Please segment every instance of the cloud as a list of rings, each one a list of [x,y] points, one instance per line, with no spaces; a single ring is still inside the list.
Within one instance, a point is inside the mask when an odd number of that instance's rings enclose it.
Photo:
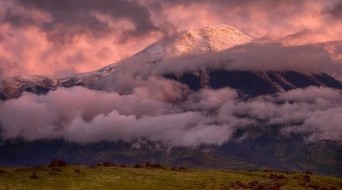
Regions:
[[[18,63],[14,62],[11,62],[5,58],[1,57],[0,58],[0,80],[4,78],[4,77],[10,73],[16,72],[16,71],[18,67]]]
[[[341,114],[341,106],[342,94],[340,90],[336,90],[320,87],[309,87],[305,89],[297,89],[282,93],[280,93],[275,97],[259,97],[249,101],[240,103],[233,112],[245,115],[261,120],[264,124],[283,126],[281,130],[285,136],[292,133],[299,134],[303,134],[309,142],[310,141],[329,140],[340,141],[342,137],[342,131],[339,126],[338,122],[340,122]],[[276,102],[286,102],[278,105]]]
[[[258,127],[261,135],[264,126],[273,126],[278,128],[284,136],[292,133],[301,134],[309,141],[329,140],[340,141],[342,136],[342,131],[337,127],[341,117],[341,91],[322,87],[310,87],[306,89],[297,89],[272,96],[261,96],[244,101],[239,98],[235,90],[227,88],[218,90],[202,89],[196,92],[191,91],[185,86],[176,82],[156,77],[151,77],[146,79],[138,79],[130,81],[130,91],[123,94],[112,92],[96,91],[80,87],[76,87],[68,89],[60,88],[43,96],[26,93],[19,98],[5,101],[0,104],[0,124],[1,138],[5,139],[22,138],[28,141],[52,139],[63,139],[67,141],[85,144],[103,141],[117,141],[121,140],[131,142],[141,139],[164,144],[170,146],[194,147],[204,145],[220,145],[232,140],[237,140],[234,135],[238,129],[245,129],[247,133],[244,138],[249,138],[248,129]]]
[[[335,4],[329,8],[327,9],[325,13],[329,14],[335,19],[341,19],[342,17],[342,4],[341,2],[339,3]]]
[[[115,141],[120,140],[131,141],[142,138],[147,140],[161,142],[173,146],[197,146],[203,144],[221,144],[227,141],[233,132],[233,125],[223,124],[213,124],[211,120],[206,118],[205,113],[198,111],[187,111],[175,104],[174,101],[184,98],[181,89],[188,91],[175,82],[164,80],[165,81],[151,79],[150,83],[156,82],[167,86],[174,85],[175,88],[180,88],[177,93],[169,90],[165,91],[159,88],[160,92],[155,92],[150,88],[155,88],[159,84],[142,89],[142,87],[137,87],[131,95],[120,95],[114,92],[110,93],[91,90],[79,87],[71,89],[59,89],[50,93],[45,96],[38,96],[31,94],[25,94],[18,99],[6,101],[0,104],[1,109],[0,114],[2,137],[6,139],[21,137],[27,140],[48,139],[56,139],[61,138],[65,140],[80,143],[89,143],[103,141]],[[223,102],[225,94],[232,94],[231,99],[235,92],[222,90],[218,92],[218,97],[215,97],[215,92],[202,92],[206,94],[211,93],[212,102]],[[194,108],[202,107],[203,110],[206,105],[198,101]],[[16,119],[10,116],[16,112]],[[205,97],[199,94],[198,97]],[[207,138],[210,133],[211,137]],[[82,99],[78,98],[82,95]]]
[[[342,64],[341,59],[334,59],[327,48],[328,44],[289,45],[284,45],[280,43],[251,43],[243,45],[237,46],[222,52],[200,54],[185,56],[173,59],[165,60],[160,64],[153,67],[151,72],[156,74],[171,73],[183,73],[186,71],[191,71],[197,68],[218,69],[254,71],[295,71],[308,74],[319,73],[323,72],[324,73],[333,74],[338,77],[341,77],[342,69]],[[334,47],[338,47],[335,45],[340,43],[335,43]]]
[[[151,117],[147,116],[139,119],[133,116],[126,116],[118,114],[115,110],[108,115],[98,115],[90,123],[85,121],[80,118],[75,118],[70,125],[67,126],[66,131],[66,140],[74,141],[83,143],[96,142],[103,140],[111,141],[116,140],[121,140],[132,141],[138,138],[143,138],[155,142],[161,142],[170,146],[197,146],[203,144],[221,144],[227,141],[232,134],[232,131],[229,126],[210,125],[202,123],[205,118],[200,113],[190,112],[164,115],[156,117]]]
[[[230,1],[218,0],[210,1],[206,0],[196,1],[186,1],[180,0],[178,1],[153,1],[154,9],[157,13],[156,16],[162,14],[165,22],[177,27],[178,31],[191,28],[201,27],[215,24],[226,23],[236,27],[254,38],[259,38],[264,37],[276,39],[303,31],[308,30],[315,31],[317,38],[313,39],[307,39],[304,43],[313,42],[317,42],[341,40],[338,34],[338,30],[341,26],[336,18],[327,16],[325,12],[330,9],[332,12],[340,6],[333,1],[330,2],[317,0],[311,1],[307,0],[301,1],[273,1],[269,0],[261,1],[252,1],[248,0],[244,1]],[[291,43],[302,43],[300,37]],[[329,30],[322,30],[322,28],[329,28]],[[182,14],[177,14],[177,12],[182,12]]]
[[[111,27],[111,20],[119,19],[123,18],[128,20],[135,26],[124,33],[122,33],[122,38],[127,38],[131,35],[142,35],[149,32],[157,30],[157,28],[150,19],[150,14],[147,8],[133,1],[120,0],[116,1],[111,1],[101,0],[96,2],[89,0],[82,1],[74,0],[47,1],[41,0],[34,0],[30,1],[22,0],[17,0],[10,4],[13,6],[6,8],[3,17],[3,21],[17,27],[24,27],[35,26],[39,28],[47,34],[49,40],[63,42],[83,33],[88,33],[99,36],[106,35],[111,32],[114,28]],[[103,19],[103,17],[107,17],[109,19]]]

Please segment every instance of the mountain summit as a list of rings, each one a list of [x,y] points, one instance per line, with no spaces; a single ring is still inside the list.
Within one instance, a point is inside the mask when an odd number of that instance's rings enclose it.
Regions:
[[[151,62],[185,55],[202,53],[215,52],[225,50],[234,46],[247,43],[253,39],[231,26],[221,24],[223,25],[218,25],[195,29],[187,30],[156,42],[132,57],[142,60],[145,60]]]
[[[220,25],[208,26],[206,27],[188,30],[166,37],[152,44],[143,50],[132,56],[119,62],[119,64],[115,63],[107,66],[97,71],[103,74],[107,74],[112,72],[116,69],[114,69],[117,65],[130,63],[137,64],[146,64],[151,63],[155,64],[167,59],[183,56],[190,55],[213,52],[217,52],[225,50],[235,46],[245,44],[252,41],[252,38],[243,33],[237,29],[228,25],[222,24]]]

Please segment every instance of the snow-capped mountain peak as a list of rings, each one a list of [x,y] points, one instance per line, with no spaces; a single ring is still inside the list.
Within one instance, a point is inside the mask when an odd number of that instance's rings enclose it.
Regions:
[[[142,51],[132,57],[136,58],[140,60],[144,60],[149,62],[153,62],[161,60],[185,55],[203,53],[221,51],[232,47],[238,45],[250,42],[252,39],[237,29],[231,26],[227,25],[216,25],[212,26],[184,31],[159,41],[151,45]]]
[[[225,25],[215,25],[217,26],[212,26],[196,29],[185,31],[179,35],[179,38],[175,42],[174,46],[175,50],[175,55],[180,55],[186,53],[197,53],[217,51],[221,51],[240,44],[246,43],[251,41],[251,38],[241,32],[235,28],[231,26]]]
[[[115,63],[102,68],[97,71],[100,74],[104,74],[106,75],[114,72],[118,65],[139,64],[148,64],[152,63],[154,64],[170,58],[203,53],[216,52],[225,50],[235,46],[247,43],[252,41],[252,38],[246,35],[237,29],[229,25],[221,24],[222,25],[217,25],[194,29],[184,31],[165,38],[158,41],[152,44],[143,50],[132,56],[118,63]]]

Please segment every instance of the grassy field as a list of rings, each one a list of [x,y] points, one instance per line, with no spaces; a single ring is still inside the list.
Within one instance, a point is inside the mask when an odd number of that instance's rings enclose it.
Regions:
[[[99,189],[104,190],[108,189],[115,190],[183,190],[190,190],[194,189],[203,190],[250,189],[291,189],[295,190],[308,189],[323,189],[325,190],[342,189],[342,179],[334,177],[322,176],[303,173],[291,173],[275,171],[251,171],[247,172],[237,171],[203,170],[193,169],[177,170],[173,170],[169,168],[128,168],[111,166],[107,167],[102,166],[93,168],[86,166],[72,166],[52,168],[45,166],[37,168],[4,168],[0,169],[0,190],[35,190],[39,189],[46,190],[65,189],[82,190],[95,190]]]

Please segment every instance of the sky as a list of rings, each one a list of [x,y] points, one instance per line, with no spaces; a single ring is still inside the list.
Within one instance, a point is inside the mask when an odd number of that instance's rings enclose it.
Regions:
[[[307,142],[326,140],[342,142],[342,97],[341,90],[322,87],[311,87],[241,100],[236,90],[229,88],[215,90],[205,88],[195,92],[190,90],[187,86],[164,78],[159,75],[168,72],[182,72],[199,66],[222,67],[221,60],[231,60],[223,64],[227,69],[248,70],[268,70],[283,71],[289,69],[304,73],[325,72],[342,78],[342,1],[334,0],[259,0],[112,0],[1,0],[0,5],[0,78],[9,76],[34,74],[47,75],[67,75],[73,73],[93,71],[112,63],[116,63],[140,51],[150,44],[185,30],[220,24],[227,24],[233,26],[252,38],[253,42],[239,46],[220,52],[169,59],[157,65],[149,64],[136,64],[129,59],[104,85],[112,89],[97,91],[81,87],[61,88],[42,96],[25,92],[20,98],[0,102],[0,137],[4,139],[22,138],[28,141],[59,139],[84,144],[106,141],[132,141],[140,139],[163,143],[172,146],[196,147],[202,145],[221,145],[232,139],[235,130],[250,127],[281,126],[280,131],[283,137],[296,133],[303,134]],[[249,117],[238,117],[245,114]]]
[[[130,56],[143,49],[150,44],[162,38],[184,30],[219,24],[227,24],[235,27],[254,39],[280,42],[284,44],[297,45],[312,43],[330,43],[325,47],[333,56],[341,58],[342,45],[338,42],[342,40],[340,33],[342,29],[342,2],[338,0],[304,0],[300,1],[292,0],[263,0],[259,1],[249,0],[119,0],[112,1],[104,0],[61,0],[57,1],[47,0],[2,0],[0,4],[0,77],[27,74],[54,75],[63,75],[78,72],[83,72],[96,70],[111,63],[115,63]]]

